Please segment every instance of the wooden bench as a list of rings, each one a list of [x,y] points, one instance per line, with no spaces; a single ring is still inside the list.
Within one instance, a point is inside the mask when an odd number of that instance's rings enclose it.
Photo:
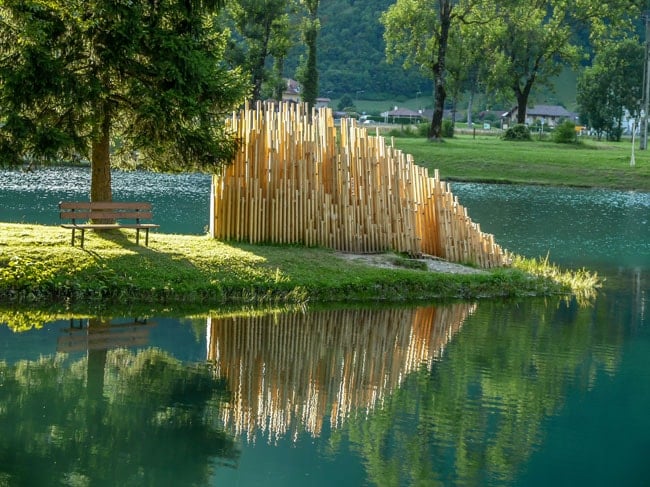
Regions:
[[[136,229],[136,245],[140,240],[140,230],[145,230],[145,245],[148,246],[149,230],[153,228],[158,228],[159,225],[151,223],[142,223],[142,220],[150,220],[153,216],[151,209],[151,203],[141,202],[59,202],[60,219],[71,221],[60,225],[64,228],[72,230],[71,245],[75,245],[75,230],[81,230],[81,245],[83,249],[85,230]],[[121,220],[131,220],[131,223],[126,223]]]
[[[76,326],[74,320],[70,318],[70,327],[61,330],[64,334],[57,338],[57,352],[64,352],[68,353],[92,350],[105,350],[115,348],[125,348],[148,345],[150,330],[157,323],[136,318],[132,323],[110,324],[103,326],[91,326],[88,321],[84,324],[81,318]]]

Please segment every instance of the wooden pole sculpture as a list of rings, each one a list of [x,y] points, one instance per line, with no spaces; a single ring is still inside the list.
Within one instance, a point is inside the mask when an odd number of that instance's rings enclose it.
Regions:
[[[338,131],[330,109],[315,109],[308,113],[304,104],[264,104],[258,102],[254,110],[247,106],[228,120],[229,127],[243,143],[234,163],[212,178],[210,233],[212,237],[225,240],[246,240],[252,243],[299,243],[310,246],[322,246],[348,252],[365,253],[395,251],[417,256],[427,254],[456,262],[471,263],[484,269],[508,264],[508,253],[495,243],[492,235],[481,232],[479,225],[471,221],[466,210],[439,177],[438,171],[431,177],[426,169],[415,164],[412,157],[398,150],[381,136],[369,136],[366,129],[358,126],[354,119],[342,119]]]

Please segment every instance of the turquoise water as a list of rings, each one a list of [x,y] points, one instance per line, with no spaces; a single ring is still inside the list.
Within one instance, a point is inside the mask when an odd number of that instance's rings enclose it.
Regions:
[[[500,244],[512,251],[533,257],[549,255],[552,260],[570,267],[586,267],[600,269],[650,267],[650,193],[596,189],[574,189],[534,186],[509,186],[453,183],[451,187],[463,205],[467,206],[472,219],[479,222],[483,231],[494,234]]]
[[[154,174],[139,171],[131,172],[114,171],[111,175],[114,201],[148,201],[153,203],[154,220],[161,225],[160,231],[164,233],[176,233],[199,234],[206,233],[209,223],[210,176],[202,174]],[[57,205],[59,201],[89,201],[90,169],[72,167],[70,168],[45,168],[30,172],[0,170],[0,221],[25,223],[60,224]]]
[[[565,266],[593,268],[606,278],[604,287],[589,304],[557,298],[436,304],[417,307],[334,309],[252,315],[221,315],[216,311],[189,317],[127,317],[93,316],[44,322],[38,313],[5,315],[8,326],[0,326],[0,485],[28,485],[439,486],[647,485],[650,477],[650,333],[648,311],[650,256],[650,193],[465,184],[452,185],[473,219],[508,249],[530,256],[546,255]],[[115,199],[153,200],[160,231],[202,233],[207,221],[208,177],[195,175],[155,176],[144,173],[122,173]],[[29,173],[29,185],[15,173],[0,172],[0,220],[57,223],[56,201],[83,197],[83,170],[71,169],[65,174]]]

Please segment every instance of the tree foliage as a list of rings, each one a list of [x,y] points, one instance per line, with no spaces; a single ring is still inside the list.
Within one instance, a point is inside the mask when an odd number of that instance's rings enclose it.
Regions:
[[[319,9],[318,65],[320,94],[324,96],[339,97],[345,94],[354,96],[357,91],[364,90],[364,99],[381,100],[394,99],[398,94],[412,99],[418,91],[430,93],[431,81],[415,67],[405,70],[399,63],[387,63],[383,36],[384,28],[379,19],[380,13],[393,4],[395,0],[375,0],[368,2],[345,0],[329,0],[320,4]],[[296,58],[305,51],[300,47],[292,54]],[[289,61],[289,66],[297,61]]]
[[[250,77],[253,88],[252,95],[253,100],[258,100],[264,98],[264,86],[270,87],[267,94],[273,93],[273,89],[279,80],[273,78],[273,74],[268,65],[270,60],[274,59],[281,67],[290,48],[296,41],[293,35],[293,30],[290,15],[294,9],[294,0],[233,0],[228,3],[227,12],[235,31],[235,35],[229,47],[228,55],[232,62],[242,66],[244,70]]]
[[[554,142],[559,143],[570,144],[577,143],[577,139],[576,126],[574,122],[569,120],[566,120],[557,126],[554,130],[552,135]]]
[[[634,40],[625,41],[606,45],[595,57],[593,65],[585,69],[578,81],[578,92],[577,99],[581,118],[600,138],[604,133],[609,140],[620,140],[624,116],[626,109],[632,117],[637,118],[641,109],[644,58],[645,52],[644,47]]]
[[[442,139],[442,121],[448,84],[446,79],[448,71],[447,58],[452,30],[459,28],[461,23],[471,22],[473,13],[480,7],[480,0],[440,0],[436,2],[430,2],[426,0],[398,0],[381,16],[385,29],[386,52],[389,60],[403,58],[405,67],[412,65],[420,67],[433,81],[434,89],[434,109],[429,136],[433,139]]]
[[[531,136],[530,131],[527,125],[523,124],[515,124],[507,129],[502,136],[503,140],[516,141],[527,141],[531,140]]]
[[[491,87],[501,91],[508,90],[516,101],[518,123],[524,123],[528,101],[534,88],[549,85],[554,77],[559,74],[564,65],[577,65],[585,53],[585,46],[579,42],[581,32],[586,30],[592,43],[597,46],[606,39],[622,35],[632,31],[632,20],[639,16],[639,1],[617,0],[605,2],[594,2],[590,0],[578,0],[571,2],[564,0],[545,0],[533,2],[518,0],[493,2],[491,8],[484,8],[481,13],[492,19],[484,31],[484,50],[490,71]]]
[[[224,127],[224,115],[243,100],[247,89],[241,72],[223,63],[226,36],[214,22],[213,14],[220,5],[220,1],[185,2],[162,0],[156,2],[61,0],[40,1],[22,0],[4,0],[0,7],[0,124],[0,159],[3,164],[20,164],[27,158],[38,162],[79,157],[91,160],[91,200],[111,200],[110,172],[111,162],[132,167],[136,164],[157,170],[197,170],[216,171],[230,160],[237,143]]]
[[[307,50],[307,54],[299,70],[297,78],[301,82],[303,89],[302,100],[313,107],[319,94],[318,71],[317,65],[318,35],[320,28],[320,22],[318,18],[318,14],[319,0],[302,0],[307,12],[302,25],[302,31],[303,41]]]

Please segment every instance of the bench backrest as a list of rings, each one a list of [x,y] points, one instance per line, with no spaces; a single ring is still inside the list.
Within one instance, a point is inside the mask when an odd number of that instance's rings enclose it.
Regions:
[[[104,219],[108,220],[125,219],[134,219],[138,221],[141,219],[151,219],[153,216],[151,209],[152,207],[151,203],[145,202],[59,202],[60,219],[70,219],[74,222],[76,219],[83,220],[93,220]]]

